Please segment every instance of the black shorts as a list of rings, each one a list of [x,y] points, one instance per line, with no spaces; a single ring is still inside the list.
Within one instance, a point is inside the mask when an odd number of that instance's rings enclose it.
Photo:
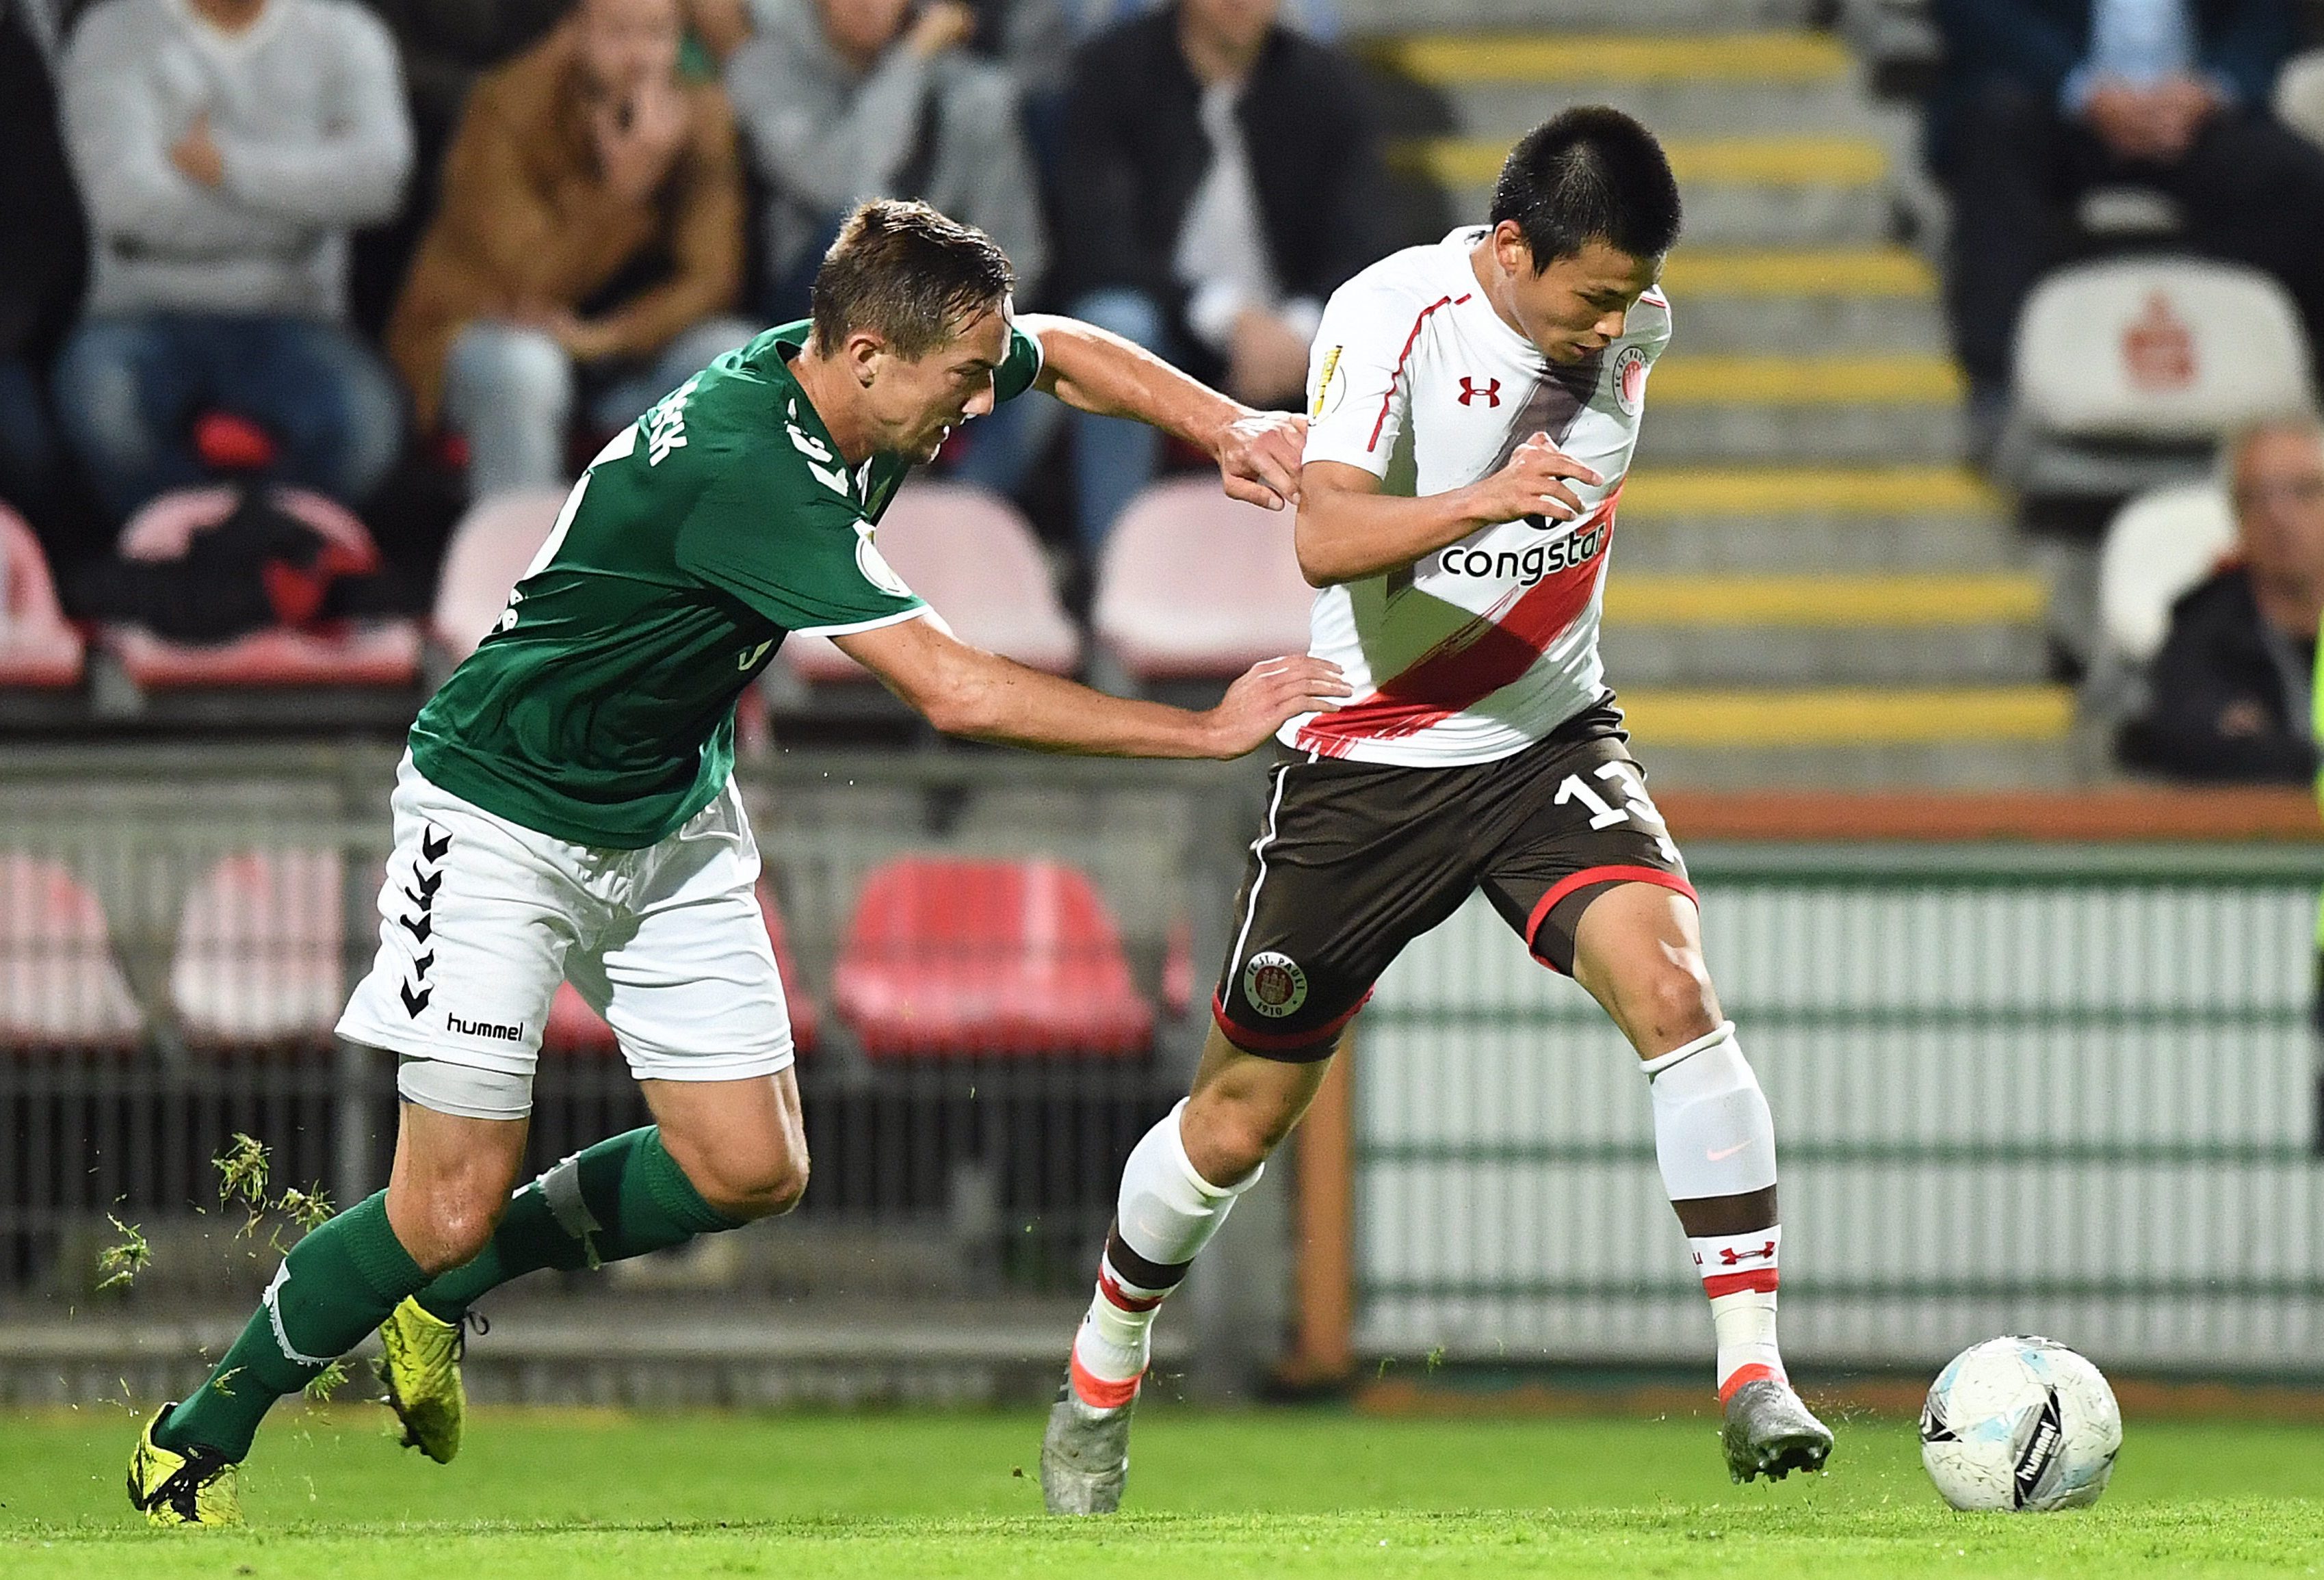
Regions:
[[[1490,763],[1453,767],[1407,767],[1323,758],[1281,748],[1268,778],[1268,808],[1233,914],[1234,936],[1213,1006],[1219,1029],[1239,1049],[1274,1059],[1300,1062],[1326,1057],[1382,972],[1408,942],[1448,918],[1479,888],[1546,966],[1571,974],[1575,928],[1583,911],[1603,891],[1622,882],[1648,882],[1695,897],[1680,855],[1651,800],[1610,697],[1526,750]]]

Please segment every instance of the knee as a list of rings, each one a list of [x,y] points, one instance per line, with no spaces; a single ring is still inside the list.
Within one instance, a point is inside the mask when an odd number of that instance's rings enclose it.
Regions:
[[[431,1276],[465,1265],[485,1249],[505,1203],[505,1192],[468,1187],[467,1182],[447,1182],[429,1190],[411,1192],[415,1199],[399,1202],[391,1190],[390,1217],[398,1237],[422,1272]]]
[[[711,1205],[734,1217],[750,1220],[788,1214],[804,1197],[809,1180],[809,1165],[803,1146],[757,1158],[734,1159],[722,1162],[710,1171],[711,1178],[694,1181],[697,1190]]]
[[[1642,1050],[1651,1048],[1657,1052],[1700,1039],[1716,1030],[1721,1022],[1715,992],[1701,954],[1692,950],[1674,950],[1667,951],[1630,987],[1628,1016]]]
[[[112,455],[127,453],[140,456],[152,446],[143,418],[138,347],[125,326],[91,322],[76,332],[60,351],[53,373],[54,403],[60,421],[80,449]]]
[[[574,373],[570,358],[554,340],[540,332],[493,323],[475,323],[463,330],[455,344],[447,370],[447,405],[456,422],[471,424],[483,411],[517,411],[562,427],[573,400]]]
[[[1188,1161],[1207,1182],[1219,1186],[1231,1185],[1248,1179],[1277,1148],[1296,1122],[1297,1112],[1240,1096],[1201,1091],[1191,1097],[1181,1116],[1181,1141]]]

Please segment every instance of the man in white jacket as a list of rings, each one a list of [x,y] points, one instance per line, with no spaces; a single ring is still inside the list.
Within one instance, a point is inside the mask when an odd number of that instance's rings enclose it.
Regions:
[[[104,0],[80,21],[62,58],[60,86],[68,148],[88,213],[93,262],[85,318],[62,352],[55,379],[60,425],[105,505],[123,516],[156,492],[202,479],[191,427],[207,412],[233,414],[266,432],[281,477],[357,501],[384,475],[401,441],[402,398],[383,363],[345,326],[349,231],[393,214],[411,169],[411,140],[395,49],[384,27],[352,0]]]

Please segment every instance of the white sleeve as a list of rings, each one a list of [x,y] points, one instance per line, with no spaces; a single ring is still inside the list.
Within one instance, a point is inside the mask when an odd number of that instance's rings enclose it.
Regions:
[[[1410,395],[1407,361],[1425,314],[1409,293],[1360,278],[1336,290],[1325,307],[1312,344],[1308,387],[1309,426],[1303,462],[1329,461],[1351,464],[1384,478],[1408,412]]]

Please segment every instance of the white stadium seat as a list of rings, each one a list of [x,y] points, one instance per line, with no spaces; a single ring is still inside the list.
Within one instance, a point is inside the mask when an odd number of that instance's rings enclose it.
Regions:
[[[1030,527],[1009,501],[982,488],[956,483],[920,481],[899,493],[877,526],[878,551],[898,575],[929,604],[962,640],[1050,674],[1070,674],[1079,666],[1080,634],[1058,602],[1046,559]],[[781,656],[798,677],[815,684],[865,679],[866,674],[825,638],[788,638]]]
[[[2324,50],[2315,50],[2301,55],[2285,65],[2278,76],[2273,106],[2278,118],[2318,144],[2324,145]]]
[[[2153,657],[2166,637],[2171,608],[2180,597],[2202,580],[2235,548],[2236,528],[2229,499],[2216,482],[2169,486],[2139,496],[2115,516],[2100,549],[2098,593],[2102,640],[2108,651],[2142,665]]]
[[[1213,476],[1167,482],[1146,491],[1125,510],[1104,547],[1093,620],[1094,631],[1130,675],[1143,680],[1231,676],[1265,657],[1307,651],[1314,591],[1301,576],[1292,542],[1293,516],[1228,499]]]
[[[560,487],[510,491],[491,496],[473,508],[456,527],[442,565],[429,632],[454,663],[472,653],[503,612],[510,591],[522,576],[553,528],[568,491]]]
[[[2209,467],[2211,446],[2230,429],[2257,416],[2299,405],[2308,398],[2308,349],[2294,306],[2284,289],[2266,275],[2237,266],[2177,257],[2148,256],[2078,265],[2053,273],[2034,292],[2016,326],[2014,408],[1997,463],[2004,476],[2030,495],[2105,499],[2199,474]]]

